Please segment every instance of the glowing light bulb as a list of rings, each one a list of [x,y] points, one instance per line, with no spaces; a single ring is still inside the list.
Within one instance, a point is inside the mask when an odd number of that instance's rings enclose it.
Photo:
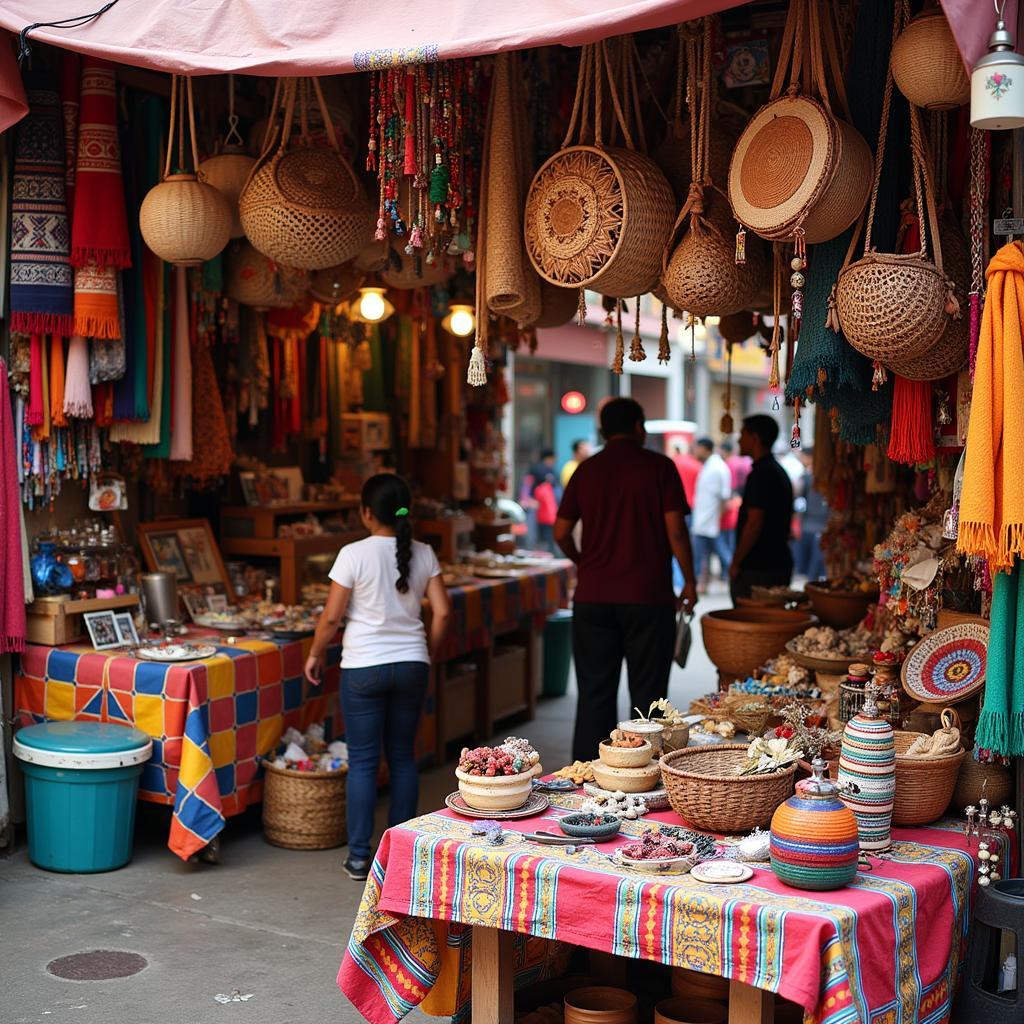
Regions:
[[[383,294],[383,290],[378,288],[363,288],[361,292],[359,303],[360,316],[367,322],[377,322],[384,318],[386,311],[386,304]]]
[[[468,306],[453,306],[450,317],[450,325],[449,329],[452,334],[460,337],[464,337],[472,334],[475,328],[475,318],[473,313]]]

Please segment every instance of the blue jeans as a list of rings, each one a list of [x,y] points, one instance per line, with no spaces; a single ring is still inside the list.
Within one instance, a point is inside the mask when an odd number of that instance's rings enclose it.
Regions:
[[[712,553],[717,554],[720,562],[723,578],[727,578],[731,561],[731,555],[725,535],[720,533],[717,537],[708,537],[695,534],[692,539],[694,554],[695,570],[699,580],[704,579],[706,573],[710,577],[710,561]]]
[[[368,859],[372,852],[371,843],[377,799],[377,783],[381,750],[383,746],[390,772],[390,797],[389,828],[415,816],[418,802],[418,775],[414,751],[418,723],[429,681],[429,666],[422,662],[401,662],[370,667],[343,670],[341,676],[341,699],[349,758],[349,769],[346,786],[350,857],[359,860]]]

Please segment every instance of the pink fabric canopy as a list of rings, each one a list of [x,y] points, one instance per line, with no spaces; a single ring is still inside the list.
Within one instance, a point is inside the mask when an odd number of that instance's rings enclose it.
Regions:
[[[404,63],[469,56],[550,44],[578,45],[616,34],[665,26],[738,5],[734,0],[443,0],[432,4],[402,0],[123,0],[86,26],[72,29],[38,28],[30,38],[127,64],[176,73],[242,72],[261,75],[325,75]],[[985,0],[942,0],[967,66],[984,52],[995,14]],[[102,5],[100,0],[1,0],[0,27],[16,34],[29,24],[78,17]],[[24,94],[7,47],[0,44],[0,131],[24,115]],[[1006,22],[1016,24],[1018,0],[1006,0]]]

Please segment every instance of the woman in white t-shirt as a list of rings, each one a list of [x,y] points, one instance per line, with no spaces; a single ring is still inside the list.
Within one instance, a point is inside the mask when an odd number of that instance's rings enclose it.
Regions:
[[[383,744],[388,763],[391,795],[389,827],[416,816],[419,780],[413,747],[428,685],[430,662],[444,636],[450,615],[450,605],[433,548],[413,540],[409,512],[411,497],[407,484],[394,474],[379,474],[366,481],[361,496],[361,519],[371,536],[342,548],[329,575],[333,584],[319,621],[305,668],[307,680],[319,684],[327,648],[345,619],[342,649],[341,698],[350,766],[346,782],[349,853],[343,868],[353,879],[364,880],[369,872],[380,753]],[[432,609],[429,642],[422,617],[422,600],[426,596]]]

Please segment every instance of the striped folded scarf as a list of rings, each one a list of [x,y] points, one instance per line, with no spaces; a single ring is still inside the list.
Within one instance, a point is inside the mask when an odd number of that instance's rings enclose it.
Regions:
[[[70,233],[65,198],[65,158],[63,125],[58,94],[47,80],[36,77],[28,84],[29,113],[16,129],[10,233],[11,285],[11,330],[22,333],[70,335],[72,329],[73,299],[73,279],[69,256]]]

